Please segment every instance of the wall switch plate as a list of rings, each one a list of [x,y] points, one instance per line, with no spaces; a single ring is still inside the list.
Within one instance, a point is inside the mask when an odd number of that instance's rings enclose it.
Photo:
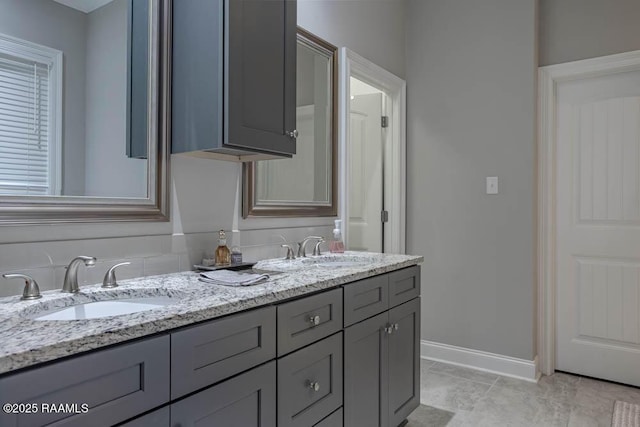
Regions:
[[[492,194],[498,194],[498,177],[486,177],[486,194],[494,195]]]

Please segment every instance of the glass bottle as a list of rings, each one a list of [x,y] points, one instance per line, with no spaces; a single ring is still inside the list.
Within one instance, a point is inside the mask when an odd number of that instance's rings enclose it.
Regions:
[[[219,233],[219,237],[218,246],[215,252],[215,266],[227,266],[231,264],[231,254],[229,249],[226,245],[226,236],[224,231],[220,229]]]

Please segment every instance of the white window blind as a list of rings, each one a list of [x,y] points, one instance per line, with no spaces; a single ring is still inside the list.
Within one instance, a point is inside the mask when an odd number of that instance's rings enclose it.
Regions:
[[[55,167],[52,161],[52,148],[51,127],[53,120],[51,116],[51,64],[41,62],[0,51],[0,195],[47,195],[54,194],[55,180],[53,174]]]

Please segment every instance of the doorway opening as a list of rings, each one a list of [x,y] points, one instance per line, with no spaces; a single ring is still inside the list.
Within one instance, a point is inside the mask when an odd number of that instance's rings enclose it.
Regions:
[[[346,249],[372,252],[405,253],[406,169],[406,124],[405,111],[406,85],[405,81],[343,47],[340,57],[340,122],[340,215],[343,225],[343,235]]]
[[[347,221],[345,225],[348,230],[349,239],[346,249],[371,252],[384,252],[385,210],[384,198],[385,188],[384,149],[388,117],[385,109],[387,96],[384,92],[354,77],[350,77],[350,128],[348,146],[350,160],[348,165],[349,183],[348,195],[349,205]]]

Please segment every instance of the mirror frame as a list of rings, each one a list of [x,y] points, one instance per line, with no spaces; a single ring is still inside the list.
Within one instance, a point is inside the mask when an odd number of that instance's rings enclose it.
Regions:
[[[256,162],[248,162],[243,164],[243,218],[260,217],[316,217],[337,216],[338,208],[338,100],[338,48],[301,27],[297,26],[297,40],[308,44],[327,52],[333,61],[331,73],[332,77],[331,93],[332,97],[332,111],[331,118],[332,122],[331,139],[331,174],[332,178],[331,187],[331,197],[330,204],[320,205],[311,205],[271,204],[267,206],[257,205],[255,200],[256,188]]]
[[[50,197],[0,196],[0,225],[24,225],[65,223],[156,221],[169,221],[170,187],[169,171],[170,167],[170,115],[171,49],[171,0],[150,0],[150,42],[149,59],[148,136],[149,147],[157,146],[157,150],[149,150],[147,173],[147,198],[117,198],[64,196],[60,197]]]

